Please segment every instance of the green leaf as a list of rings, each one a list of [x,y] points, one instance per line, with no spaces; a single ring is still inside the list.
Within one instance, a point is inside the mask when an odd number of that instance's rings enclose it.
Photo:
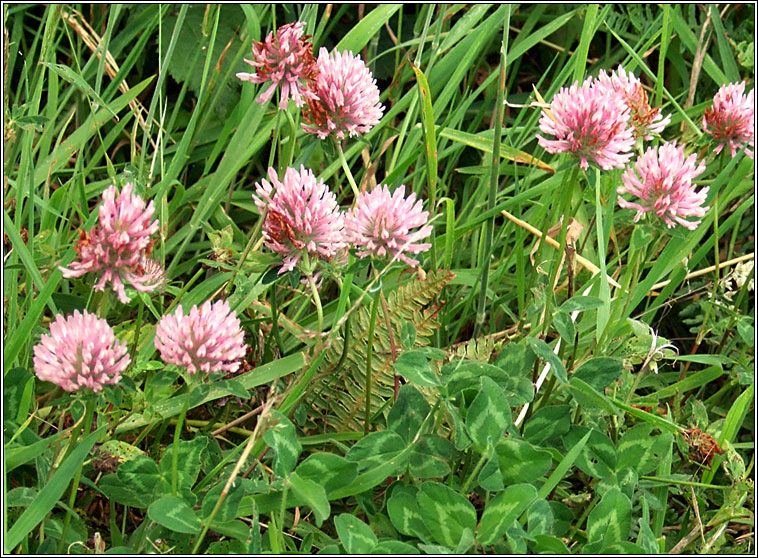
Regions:
[[[75,86],[94,101],[92,108],[94,110],[103,107],[110,112],[113,117],[118,121],[118,116],[85,80],[71,68],[63,64],[57,64],[41,61],[40,63],[45,66],[65,80]]]
[[[624,433],[619,440],[616,447],[617,455],[617,470],[621,470],[626,467],[632,467],[639,475],[648,474],[656,468],[670,444],[672,435],[668,433],[651,436],[654,429],[653,425],[643,423],[634,426]]]
[[[538,498],[546,498],[558,484],[566,473],[572,466],[584,448],[591,434],[591,431],[586,433],[584,437],[569,450],[544,484],[540,488],[538,494]]]
[[[422,436],[414,445],[410,458],[410,470],[412,475],[417,478],[441,477],[445,476],[450,472],[450,468],[448,464],[452,459],[455,453],[455,448],[447,439],[434,435]]]
[[[411,382],[419,386],[436,386],[440,385],[440,381],[433,372],[428,360],[429,352],[425,350],[413,350],[403,352],[396,360],[394,367],[398,375],[402,376]]]
[[[97,489],[110,500],[131,507],[142,509],[147,508],[152,500],[153,491],[147,492],[136,492],[128,485],[121,481],[116,473],[103,476],[97,484]]]
[[[482,376],[481,381],[481,389],[469,407],[466,418],[467,429],[476,449],[482,453],[490,443],[495,444],[501,439],[507,428],[512,423],[511,410],[500,386],[487,376]]]
[[[384,4],[379,5],[361,19],[339,42],[333,49],[340,51],[348,51],[357,54],[382,27],[403,4]]]
[[[250,398],[250,394],[241,382],[233,378],[224,381],[218,382],[217,381],[215,385],[220,388],[226,390],[228,394],[239,398],[245,400]]]
[[[336,490],[330,494],[330,499],[337,499],[362,493],[373,488],[385,480],[392,475],[397,475],[407,467],[408,462],[413,446],[409,446],[404,448],[400,453],[389,452],[386,460],[382,459],[374,460],[367,469],[363,469],[363,472],[357,476],[353,482]],[[349,459],[350,450],[346,456]],[[402,441],[398,436],[398,440]]]
[[[558,311],[566,313],[571,313],[577,311],[583,311],[598,308],[602,306],[603,302],[600,298],[589,296],[577,295],[569,299],[559,306]]]
[[[545,535],[536,535],[534,538],[535,540],[533,548],[535,553],[542,554],[571,554],[570,550],[562,540],[555,536]]]
[[[395,540],[382,540],[368,552],[373,555],[380,554],[407,555],[410,554],[420,554],[420,551],[415,547],[409,544]]]
[[[335,518],[334,522],[337,533],[341,542],[348,554],[366,554],[370,552],[378,542],[376,537],[370,527],[365,523],[351,514],[343,513]]]
[[[541,535],[547,535],[551,534],[554,521],[552,509],[548,501],[543,498],[534,502],[528,509],[527,516],[528,533],[532,536]]]
[[[478,478],[478,483],[480,487],[488,491],[495,492],[502,491],[505,487],[502,474],[500,469],[499,459],[493,448],[492,452],[493,457],[488,460],[481,469]]]
[[[446,377],[447,388],[449,396],[453,397],[465,389],[479,389],[481,384],[481,377],[486,376],[493,380],[502,388],[508,402],[509,406],[521,405],[529,401],[533,398],[534,391],[532,383],[524,375],[516,376],[514,371],[507,371],[500,367],[481,362],[467,361],[463,361],[459,363],[443,365],[443,373]]]
[[[387,424],[389,429],[397,433],[405,440],[406,444],[410,444],[414,439],[418,433],[423,422],[430,410],[429,404],[424,396],[414,387],[410,384],[405,384],[399,387],[398,396],[387,417]]]
[[[201,529],[201,522],[193,510],[183,499],[172,495],[168,495],[160,498],[149,506],[147,512],[149,518],[153,521],[163,526],[172,531],[180,533],[195,534],[199,533]]]
[[[671,397],[676,394],[681,394],[696,389],[713,381],[722,376],[725,372],[719,363],[718,365],[709,367],[701,371],[689,374],[682,380],[665,387],[651,394],[649,397],[659,400]]]
[[[604,549],[610,544],[623,542],[627,540],[631,523],[631,503],[628,497],[617,488],[612,488],[603,497],[598,505],[590,512],[587,522],[587,537],[589,542],[602,541]]]
[[[191,440],[180,440],[178,444],[177,466],[178,482],[178,487],[187,489],[191,488],[196,482],[202,466],[201,456],[208,444],[208,438],[204,436],[199,436]],[[159,466],[159,470],[165,478],[171,478],[173,463],[173,455],[175,447],[173,444],[166,450],[161,459]]]
[[[64,434],[60,431],[59,433],[46,438],[41,439],[28,445],[18,445],[15,443],[4,448],[5,470],[9,472],[20,466],[30,462],[46,452],[52,448],[54,442]]]
[[[553,372],[560,383],[564,384],[568,382],[565,366],[562,362],[545,341],[532,337],[527,337],[526,340],[529,346],[536,354],[539,357],[551,366]]]
[[[523,430],[523,437],[528,441],[533,444],[539,445],[549,440],[563,436],[569,431],[571,424],[570,415],[571,407],[568,405],[549,405],[541,408],[532,415],[524,425]]]
[[[301,445],[297,438],[295,427],[287,417],[278,411],[272,411],[270,415],[271,419],[276,422],[271,427],[266,430],[263,437],[267,444],[276,452],[276,456],[273,467],[276,474],[281,477],[284,477],[294,469],[302,449]]]
[[[464,421],[461,417],[456,407],[448,400],[445,404],[449,415],[452,417],[455,429],[455,436],[454,440],[455,448],[459,451],[463,451],[472,445],[471,439],[466,429]]]
[[[524,342],[519,343],[507,343],[493,363],[507,374],[511,376],[523,377],[530,372],[537,358],[532,351],[527,348]]]
[[[328,495],[333,491],[350,483],[357,477],[358,472],[358,468],[357,464],[349,461],[341,456],[329,453],[319,452],[311,455],[298,465],[295,471],[301,479],[310,480],[318,483],[322,486]]]
[[[236,479],[213,519],[214,522],[222,523],[235,519],[237,516],[239,505],[245,493],[242,483]],[[223,480],[210,489],[203,499],[201,507],[201,515],[205,520],[210,516],[220,497],[226,483],[226,479]]]
[[[250,389],[262,385],[271,383],[281,377],[302,369],[305,361],[303,352],[298,352],[257,367],[234,378],[246,389]],[[165,400],[157,401],[151,407],[153,415],[141,414],[134,415],[116,427],[117,434],[143,427],[180,414],[183,410],[186,399],[186,395],[178,395]],[[204,404],[228,395],[228,391],[212,384],[209,391],[197,405]]]
[[[442,128],[439,133],[440,136],[473,148],[483,152],[487,154],[491,154],[493,150],[493,143],[491,138],[487,137],[487,133],[473,134],[450,128]],[[526,152],[515,149],[507,144],[500,143],[500,157],[515,162],[534,166],[549,173],[554,174],[555,170],[548,164],[533,156]],[[490,131],[489,136],[493,135]]]
[[[511,525],[537,498],[537,490],[531,484],[516,484],[508,487],[489,502],[486,506],[481,519],[477,539],[480,544],[485,545],[491,544],[501,537]]]
[[[432,105],[430,88],[426,78],[421,69],[411,64],[411,67],[416,76],[417,81],[422,99],[422,119],[424,131],[426,154],[426,162],[428,186],[429,191],[436,193],[436,189],[438,169],[437,144],[435,132],[435,120]],[[433,195],[430,204],[436,204],[436,200]]]
[[[318,527],[330,516],[330,506],[324,486],[316,481],[300,477],[295,471],[287,480],[291,490],[295,496],[301,499],[313,510]]]
[[[577,368],[572,375],[572,379],[577,378],[582,380],[602,394],[605,387],[610,386],[620,375],[623,369],[623,365],[621,360],[607,357],[595,357],[584,363]]]
[[[55,472],[48,482],[40,491],[38,496],[8,530],[4,538],[4,548],[6,553],[10,554],[33,529],[42,522],[58,501],[65,491],[78,468],[88,456],[92,448],[103,432],[104,427],[81,439],[71,453]]]
[[[130,491],[134,498],[141,502],[143,505],[135,507],[147,507],[151,501],[154,490],[162,476],[160,470],[153,460],[146,456],[137,456],[134,460],[128,461],[119,467],[117,474],[117,478],[120,483]]]
[[[617,414],[609,399],[603,394],[599,392],[580,378],[572,377],[567,387],[576,401],[576,402],[585,407],[591,409],[600,409],[609,414]]]
[[[394,527],[401,533],[405,535],[415,537],[423,541],[430,541],[431,535],[424,522],[419,509],[419,505],[416,498],[418,490],[415,486],[409,485],[397,484],[392,487],[392,492],[387,504],[387,512]]]
[[[26,368],[17,367],[4,374],[3,385],[3,419],[6,421],[14,421],[21,425],[27,418],[33,392],[34,388],[34,376],[28,372]]]
[[[576,331],[574,323],[568,314],[557,312],[553,317],[553,325],[555,329],[559,334],[566,344],[573,344],[575,337]]]
[[[717,443],[722,447],[733,441],[744,421],[749,408],[754,396],[754,384],[751,384],[738,396],[729,410],[725,419],[723,428],[720,434],[717,438]],[[714,466],[703,474],[702,483],[710,483],[723,458],[718,454],[714,456]]]
[[[457,546],[461,539],[465,529],[475,530],[477,521],[476,512],[473,506],[466,498],[445,485],[440,483],[428,481],[423,483],[416,497],[422,518],[433,539],[440,544],[453,548]]]
[[[553,517],[553,522],[551,528],[552,534],[558,537],[564,536],[569,530],[575,519],[571,508],[567,505],[561,502],[554,500],[550,500],[549,503]],[[544,492],[541,487],[538,496]]]
[[[584,472],[592,477],[608,479],[613,477],[616,466],[617,460],[615,447],[609,438],[600,431],[580,426],[573,426],[563,440],[564,447],[569,451],[583,437],[590,431],[590,437],[584,449],[576,459],[576,465]]]
[[[385,430],[371,433],[360,440],[349,449],[345,456],[346,460],[358,463],[358,467],[361,472],[365,470],[388,462],[399,455],[406,449],[407,445],[400,435],[392,431]]]
[[[525,441],[513,438],[508,438],[495,445],[503,480],[506,486],[521,483],[529,483],[540,479],[550,468],[552,464],[552,457],[548,452],[537,449]]]

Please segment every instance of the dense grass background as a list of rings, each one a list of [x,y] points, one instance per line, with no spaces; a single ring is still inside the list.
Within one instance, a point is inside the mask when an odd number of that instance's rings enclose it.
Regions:
[[[170,530],[139,507],[98,492],[90,448],[108,438],[126,442],[158,460],[168,446],[199,438],[268,402],[295,423],[304,456],[322,449],[344,455],[364,429],[366,358],[378,381],[371,398],[372,429],[385,429],[391,404],[394,348],[436,347],[436,360],[495,362],[509,343],[531,348],[521,377],[532,381],[539,371],[533,354],[571,372],[591,358],[610,357],[625,365],[615,383],[587,393],[549,381],[534,401],[539,410],[570,411],[573,436],[590,428],[616,443],[636,423],[668,433],[655,466],[630,494],[631,540],[646,550],[753,552],[754,376],[754,291],[728,277],[734,265],[695,277],[687,274],[754,253],[754,163],[745,155],[713,157],[699,123],[719,86],[744,79],[753,87],[754,8],[747,5],[282,5],[36,5],[12,4],[4,8],[4,352],[5,529],[13,531],[8,551],[54,552],[66,524],[66,547],[77,539],[93,550],[97,531],[107,547],[128,547],[136,551],[237,550],[234,534],[212,525],[205,540]],[[260,218],[250,195],[268,168],[307,165],[333,188],[346,208],[353,197],[333,145],[302,132],[294,105],[287,114],[254,102],[259,87],[237,80],[253,41],[295,19],[306,22],[314,46],[360,53],[377,79],[386,115],[368,134],[345,143],[345,154],[358,185],[409,185],[435,218],[433,249],[423,256],[426,281],[398,266],[381,279],[389,305],[370,336],[368,302],[350,320],[352,344],[344,360],[342,323],[322,360],[312,353],[316,311],[296,275],[277,278],[271,268],[278,260],[257,245]],[[534,92],[549,102],[559,88],[620,64],[643,79],[652,104],[673,117],[662,138],[686,144],[709,164],[697,183],[708,185],[710,210],[696,231],[632,225],[633,212],[615,204],[621,172],[587,172],[568,183],[574,161],[545,153],[534,139],[540,112]],[[88,279],[63,280],[57,266],[71,263],[79,228],[93,226],[100,194],[108,185],[130,182],[155,203],[162,230],[154,254],[166,267],[170,285],[161,296],[137,294],[129,305],[105,304]],[[181,407],[178,373],[162,370],[153,346],[154,323],[178,304],[196,305],[214,296],[228,296],[241,318],[251,350],[241,406],[196,405],[187,416],[184,434],[176,426]],[[66,449],[65,436],[84,409],[76,397],[34,380],[30,353],[55,314],[98,308],[135,352],[123,393],[107,390],[99,423],[108,433]],[[331,498],[332,519],[293,518],[294,505],[267,505],[249,485],[244,499],[258,502],[244,536],[272,551],[369,550],[344,544],[337,511],[361,516],[377,536],[400,539],[387,516],[382,485]],[[598,551],[587,523],[613,480],[572,467],[556,480],[551,498],[564,503],[549,516],[567,529],[544,533],[564,545],[511,534],[493,546],[473,542],[459,551],[529,551]],[[619,291],[577,266],[575,293],[593,296],[599,307],[564,306],[568,279],[554,249],[542,246],[530,260],[535,235],[501,215],[504,209],[543,233],[559,223],[563,201],[584,228],[576,250],[623,285]],[[203,499],[213,484],[228,479],[231,468],[257,423],[254,418],[208,442],[217,457],[203,457],[202,478],[191,490]],[[327,279],[321,293],[328,327],[332,327],[369,284],[368,268],[358,265],[341,284]],[[724,447],[709,469],[687,459],[688,443],[677,431],[698,427]],[[479,454],[470,449],[451,455],[444,482],[465,493]],[[65,484],[82,461],[85,465],[79,495],[71,509]],[[535,437],[558,466],[570,447]],[[240,388],[210,388],[203,401],[214,401]],[[434,424],[444,438],[456,428],[449,417]],[[306,394],[297,379],[314,374]],[[568,317],[573,308],[584,309],[574,325]],[[656,346],[676,346],[645,360]],[[477,497],[489,502],[490,493],[479,487]],[[253,458],[267,446],[259,438]],[[551,356],[558,338],[564,347]]]

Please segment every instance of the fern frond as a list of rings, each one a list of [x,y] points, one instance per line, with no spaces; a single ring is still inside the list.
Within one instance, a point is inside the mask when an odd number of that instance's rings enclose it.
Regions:
[[[326,352],[324,365],[314,379],[306,400],[310,411],[317,414],[331,428],[342,430],[360,430],[363,426],[363,415],[365,408],[366,362],[370,314],[368,306],[361,307],[352,320],[348,354],[342,367],[335,372],[336,366],[342,355],[344,342],[342,336],[335,339]],[[410,323],[416,332],[415,347],[425,346],[439,325],[436,317],[440,307],[432,302],[454,275],[448,269],[427,273],[425,280],[415,280],[402,285],[387,295],[387,309],[394,340],[400,339],[402,323]],[[394,391],[393,355],[386,320],[381,310],[374,331],[372,368],[373,384],[371,395],[371,414],[375,413],[392,398]]]

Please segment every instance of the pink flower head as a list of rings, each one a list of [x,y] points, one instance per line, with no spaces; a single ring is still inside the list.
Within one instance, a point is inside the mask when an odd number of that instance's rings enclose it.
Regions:
[[[432,244],[419,242],[431,234],[432,226],[427,224],[429,213],[422,210],[422,200],[416,200],[415,194],[411,192],[408,197],[404,197],[406,187],[402,184],[392,195],[386,185],[379,185],[369,193],[361,191],[354,207],[345,216],[345,229],[348,240],[358,248],[358,257],[376,255],[380,257],[391,256],[411,266],[417,265],[419,262],[406,256],[405,253],[416,254],[428,250]]]
[[[705,187],[696,192],[692,180],[706,169],[702,162],[696,166],[697,158],[695,153],[686,158],[682,147],[678,147],[673,143],[666,143],[659,147],[649,147],[643,155],[638,158],[633,168],[628,168],[622,176],[623,185],[618,188],[618,194],[630,193],[637,197],[639,201],[631,202],[619,197],[618,202],[620,207],[637,210],[635,222],[645,213],[651,211],[663,220],[670,229],[677,223],[693,231],[701,221],[687,221],[685,217],[703,217],[709,207],[703,207],[709,188]]]
[[[303,128],[306,132],[318,135],[321,140],[334,133],[337,139],[343,139],[347,134],[351,137],[366,133],[380,121],[384,108],[379,102],[379,90],[371,73],[360,57],[349,52],[341,52],[333,51],[330,55],[325,48],[321,48],[316,65],[317,75],[310,85],[316,98],[307,100],[307,106],[304,110],[304,117],[309,125],[303,124]]]
[[[720,142],[714,151],[718,154],[723,148],[727,142],[733,156],[746,144],[750,147],[745,149],[746,155],[753,159],[754,135],[755,124],[754,119],[755,102],[753,88],[747,95],[743,94],[746,86],[745,81],[722,86],[714,97],[712,109],[706,109],[703,118],[703,127],[706,132],[713,135],[714,139]]]
[[[43,334],[39,343],[33,349],[34,354],[33,361],[36,374],[42,380],[51,382],[70,392],[83,388],[89,388],[98,393],[104,385],[113,385],[120,381],[122,372],[126,369],[130,362],[126,344],[116,339],[113,330],[104,319],[100,319],[84,310],[83,314],[77,310],[66,318],[59,314],[50,326],[50,334]]]
[[[295,22],[283,26],[278,29],[275,40],[273,32],[269,33],[263,42],[253,41],[253,60],[244,60],[256,69],[256,73],[236,73],[239,79],[258,84],[271,81],[271,85],[255,100],[262,104],[270,99],[279,84],[282,88],[279,109],[286,110],[290,95],[298,107],[304,106],[304,98],[316,98],[301,82],[311,80],[315,75],[315,59],[312,53],[312,46],[308,40],[309,36],[303,36],[303,22]]]
[[[240,362],[247,352],[239,320],[231,309],[227,301],[218,301],[212,304],[208,300],[200,308],[193,306],[188,315],[184,315],[180,305],[174,313],[163,316],[156,327],[154,343],[164,362],[186,367],[189,374],[194,374],[198,372],[235,372],[240,366]]]
[[[647,94],[638,78],[631,72],[627,73],[621,65],[609,77],[603,69],[599,74],[596,83],[598,88],[603,88],[610,93],[616,92],[622,96],[625,102],[630,109],[630,123],[633,129],[634,136],[649,141],[653,139],[653,134],[659,135],[672,118],[668,115],[664,118],[660,113],[660,107],[651,108],[648,102]]]
[[[571,152],[580,158],[582,169],[588,169],[588,157],[603,169],[622,168],[629,161],[634,143],[632,129],[629,125],[630,109],[621,95],[608,95],[604,88],[594,85],[591,77],[580,86],[577,81],[569,88],[563,88],[554,96],[550,109],[550,114],[544,112],[538,125],[543,133],[555,136],[556,140],[548,140],[537,134],[538,144],[551,153]]]
[[[158,230],[158,220],[150,220],[154,212],[154,206],[152,200],[147,206],[141,197],[132,193],[133,184],[127,183],[120,194],[116,197],[117,190],[113,185],[104,191],[100,205],[98,225],[92,228],[89,235],[82,229],[76,248],[79,259],[71,264],[69,268],[60,267],[64,277],[71,278],[81,276],[89,272],[103,272],[94,289],[102,292],[107,282],[112,282],[112,286],[121,302],[126,303],[130,300],[125,294],[124,280],[137,290],[143,292],[153,291],[163,284],[163,273],[158,263],[148,259],[152,248],[151,236]]]
[[[343,236],[344,217],[338,206],[336,197],[322,180],[316,178],[311,170],[301,166],[300,172],[292,168],[287,169],[282,180],[279,180],[275,169],[269,168],[268,172],[271,183],[264,179],[256,185],[256,194],[253,198],[261,214],[266,214],[262,228],[266,246],[270,249],[284,255],[283,265],[279,273],[292,270],[298,263],[304,254],[323,260],[329,260],[345,247]]]

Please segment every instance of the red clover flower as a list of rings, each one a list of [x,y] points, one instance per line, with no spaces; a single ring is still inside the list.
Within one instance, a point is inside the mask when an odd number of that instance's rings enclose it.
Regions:
[[[141,197],[132,193],[133,183],[127,183],[117,198],[117,189],[113,185],[104,191],[100,205],[98,225],[92,228],[89,234],[82,230],[75,249],[80,259],[71,263],[68,268],[60,267],[64,277],[69,278],[78,277],[90,272],[102,272],[100,279],[94,286],[94,290],[103,291],[109,281],[122,304],[130,301],[125,292],[124,280],[139,292],[150,292],[162,286],[165,280],[161,266],[149,258],[152,247],[151,236],[159,229],[158,220],[150,220],[154,212],[154,205],[152,201],[146,205]]]
[[[384,108],[379,102],[379,90],[370,71],[360,57],[349,52],[329,52],[321,47],[316,65],[316,76],[309,84],[315,98],[308,98],[306,107],[303,114],[307,124],[301,125],[307,133],[315,134],[323,140],[333,133],[340,141],[347,135],[351,137],[366,133],[380,121]]]
[[[550,109],[550,115],[544,112],[538,125],[543,133],[555,136],[556,140],[548,140],[537,134],[538,144],[550,153],[572,152],[581,159],[580,166],[584,169],[589,168],[588,159],[592,160],[603,169],[622,168],[629,161],[634,143],[632,129],[629,125],[630,109],[621,95],[610,95],[602,88],[593,83],[592,78],[588,78],[581,87],[577,81],[568,88],[563,88],[554,96]]]
[[[188,315],[184,315],[182,307],[178,307],[174,313],[163,316],[156,327],[154,343],[164,362],[186,367],[189,374],[194,374],[198,372],[236,372],[247,351],[239,320],[227,301],[218,301],[212,304],[208,300],[200,308],[193,306]]]
[[[279,274],[292,270],[305,255],[323,260],[329,260],[346,247],[343,236],[344,217],[338,206],[335,195],[321,179],[317,180],[312,171],[301,166],[300,172],[289,167],[280,181],[274,168],[268,168],[270,183],[264,179],[256,185],[256,194],[253,198],[260,212],[265,218],[262,228],[266,247],[283,255],[284,259]]]
[[[609,75],[602,69],[595,83],[600,88],[605,88],[609,94],[614,92],[620,94],[630,109],[630,123],[633,129],[634,136],[649,141],[653,139],[653,134],[659,135],[671,120],[670,114],[663,118],[660,112],[660,107],[651,108],[648,102],[647,94],[638,78],[632,72],[627,73],[621,65]]]
[[[668,228],[673,228],[677,223],[693,231],[702,221],[687,221],[686,217],[703,217],[709,207],[703,207],[709,188],[705,187],[696,192],[692,180],[706,169],[703,162],[697,165],[697,156],[693,154],[686,158],[682,147],[678,147],[673,143],[666,143],[658,147],[650,147],[637,160],[633,168],[628,168],[622,175],[623,185],[618,188],[618,194],[633,194],[639,201],[631,202],[619,197],[618,202],[620,207],[637,210],[635,222],[646,212],[653,212],[665,222]]]
[[[36,374],[42,380],[51,382],[70,392],[89,387],[98,393],[104,385],[113,385],[120,381],[122,372],[126,369],[130,362],[126,343],[117,340],[112,329],[105,320],[85,311],[81,313],[77,310],[66,318],[59,314],[50,326],[50,333],[42,335],[39,343],[33,349],[33,361]]]
[[[714,139],[720,142],[714,151],[718,154],[728,142],[732,157],[746,144],[750,147],[744,150],[748,157],[753,158],[754,136],[755,123],[754,118],[755,105],[753,88],[745,95],[745,81],[722,86],[714,97],[712,108],[705,110],[702,123],[704,129],[707,133],[712,134]]]
[[[432,226],[427,224],[429,213],[422,210],[422,201],[417,199],[412,192],[405,198],[405,185],[401,185],[392,195],[386,185],[379,185],[369,193],[361,191],[354,207],[345,216],[345,228],[347,239],[358,248],[358,257],[374,255],[381,257],[390,256],[398,259],[411,266],[418,265],[418,261],[410,258],[404,254],[417,254],[430,248],[432,244],[419,242],[431,235]],[[419,227],[414,232],[410,230]]]
[[[239,79],[258,84],[271,82],[270,86],[255,100],[262,105],[271,98],[277,86],[281,85],[281,99],[279,105],[279,110],[286,110],[290,96],[298,107],[304,106],[304,98],[315,98],[314,94],[301,84],[301,80],[306,82],[314,78],[316,72],[315,63],[309,36],[303,36],[303,22],[294,22],[278,28],[275,39],[273,32],[269,33],[264,42],[254,41],[252,47],[254,60],[244,60],[255,68],[255,73],[236,73]]]

